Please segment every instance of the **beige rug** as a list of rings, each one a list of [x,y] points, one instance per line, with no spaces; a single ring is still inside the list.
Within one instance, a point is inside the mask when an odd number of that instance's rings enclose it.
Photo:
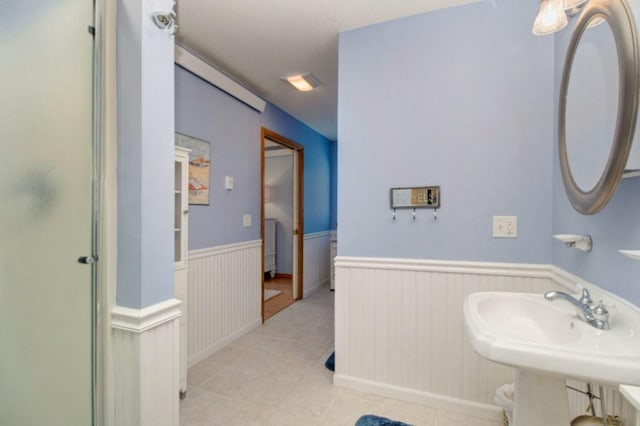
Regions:
[[[269,289],[265,289],[264,292],[264,301],[266,301],[282,293],[282,291],[278,290]]]

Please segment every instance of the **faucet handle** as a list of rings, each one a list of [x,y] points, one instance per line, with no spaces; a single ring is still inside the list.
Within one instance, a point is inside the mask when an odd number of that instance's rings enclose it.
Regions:
[[[601,299],[599,302],[595,304],[591,307],[591,311],[596,319],[600,319],[603,320],[608,318],[609,313],[605,306],[604,302]],[[604,318],[599,318],[602,317]]]
[[[588,290],[584,287],[582,290],[582,295],[580,299],[578,300],[585,306],[590,307],[593,303],[593,301]],[[604,309],[604,304],[603,307]]]
[[[608,319],[609,319],[609,313],[604,304],[602,300],[596,304],[592,305],[590,309],[592,316],[597,328],[605,330],[608,330],[610,327]]]

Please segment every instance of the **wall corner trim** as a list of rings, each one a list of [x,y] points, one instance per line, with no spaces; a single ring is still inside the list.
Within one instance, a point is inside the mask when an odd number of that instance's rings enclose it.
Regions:
[[[180,301],[176,299],[170,299],[142,309],[136,309],[117,306],[112,310],[111,315],[112,316],[111,323],[112,328],[123,330],[135,333],[143,333],[158,326],[175,319],[181,317]]]
[[[252,108],[260,113],[264,112],[267,102],[260,98],[244,87],[222,73],[206,62],[176,43],[175,50],[175,63],[189,71]]]

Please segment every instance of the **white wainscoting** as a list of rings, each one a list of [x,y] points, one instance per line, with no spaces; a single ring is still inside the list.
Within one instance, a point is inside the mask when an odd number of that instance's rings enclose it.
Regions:
[[[330,249],[331,231],[304,234],[304,255],[303,272],[303,297],[306,297],[318,289],[321,285],[330,281]]]
[[[561,269],[548,265],[527,265],[469,262],[337,257],[336,262],[336,371],[333,382],[337,385],[467,414],[495,421],[502,420],[501,410],[493,402],[496,388],[506,383],[512,383],[514,375],[511,368],[487,361],[475,353],[469,343],[464,331],[462,307],[464,298],[467,294],[479,291],[543,292],[561,287],[577,293],[579,286],[589,287],[595,297],[602,298],[602,290]],[[609,387],[604,389],[608,415],[617,415],[627,422],[636,422],[635,409],[624,399],[618,390]],[[573,418],[584,413],[589,400],[578,392],[568,390],[570,412]],[[568,385],[585,390],[586,383],[568,379]],[[598,394],[598,386],[594,383],[593,392]],[[601,415],[598,402],[596,412]]]
[[[462,309],[464,297],[470,293],[481,291],[516,291],[541,293],[558,286],[551,280],[548,266],[392,259],[376,259],[337,257],[336,262],[336,370],[334,384],[499,421],[503,414],[493,403],[496,387],[513,381],[513,369],[484,360],[475,353],[469,343],[464,330]]]
[[[125,426],[174,426],[179,424],[178,372],[179,354],[179,335],[180,301],[173,299],[142,309],[133,309],[116,307],[112,310],[111,317],[113,357],[113,424]]]
[[[261,324],[261,240],[190,251],[188,257],[189,282],[188,287],[188,365],[191,366],[204,359]]]

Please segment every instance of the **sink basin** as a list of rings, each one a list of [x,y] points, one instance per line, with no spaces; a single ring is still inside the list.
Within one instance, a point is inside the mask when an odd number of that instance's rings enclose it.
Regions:
[[[466,330],[475,351],[485,358],[520,369],[535,371],[549,375],[578,378],[603,384],[621,384],[640,385],[640,315],[637,309],[626,305],[612,311],[611,330],[601,330],[594,328],[577,317],[575,307],[563,300],[547,301],[542,294],[500,292],[481,292],[468,295],[464,303],[464,319]]]

